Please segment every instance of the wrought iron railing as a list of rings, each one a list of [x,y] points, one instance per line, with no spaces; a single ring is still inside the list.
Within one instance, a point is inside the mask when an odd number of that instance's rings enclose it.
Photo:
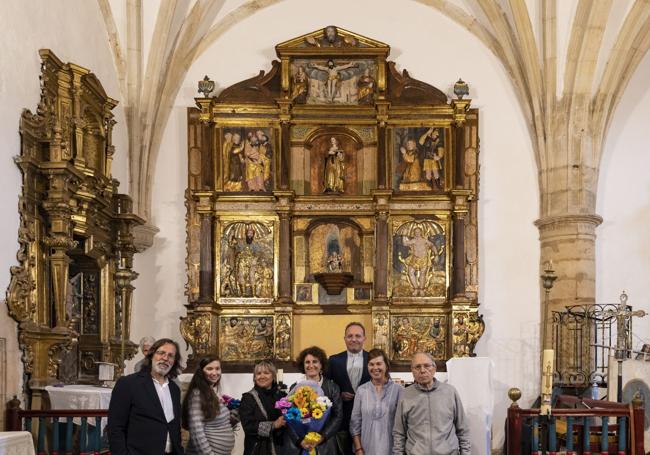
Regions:
[[[618,332],[622,330],[621,339],[624,345],[622,350],[624,357],[629,357],[632,345],[631,317],[624,320],[615,316],[616,311],[620,309],[620,304],[594,304],[569,306],[562,311],[552,311],[552,327],[553,345],[555,352],[555,384],[563,386],[587,386],[594,383],[603,384],[607,382],[608,366],[608,358],[611,350],[616,349]],[[626,306],[629,311],[632,307]]]

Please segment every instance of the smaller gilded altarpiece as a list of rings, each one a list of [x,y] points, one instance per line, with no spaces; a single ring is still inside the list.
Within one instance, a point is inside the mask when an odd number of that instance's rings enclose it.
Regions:
[[[17,265],[12,266],[6,301],[9,313],[18,323],[18,343],[21,350],[26,387],[32,407],[40,408],[43,387],[51,384],[72,383],[99,384],[97,362],[113,362],[118,377],[124,370],[126,361],[137,353],[137,345],[130,340],[133,282],[139,275],[132,269],[136,250],[133,230],[145,221],[133,213],[132,198],[118,192],[119,182],[112,177],[112,162],[117,151],[112,142],[112,132],[116,123],[113,112],[118,102],[107,95],[99,79],[90,70],[73,63],[64,63],[50,50],[41,48],[40,101],[34,113],[27,109],[23,110],[19,124],[21,148],[14,160],[22,175],[22,185],[17,203],[19,216]]]

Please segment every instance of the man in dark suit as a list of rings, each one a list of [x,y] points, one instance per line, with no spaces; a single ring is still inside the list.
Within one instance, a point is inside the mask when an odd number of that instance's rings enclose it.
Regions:
[[[328,377],[334,381],[340,387],[343,406],[343,420],[338,437],[341,450],[345,453],[352,453],[352,443],[349,433],[349,424],[354,402],[355,393],[358,386],[370,380],[367,367],[368,359],[368,352],[362,349],[366,338],[364,326],[359,322],[350,322],[345,329],[344,339],[347,350],[329,357]]]
[[[179,373],[181,357],[178,344],[170,339],[160,339],[153,344],[140,371],[120,378],[113,389],[109,406],[108,429],[110,450],[113,455],[161,455],[165,454],[184,455],[181,443],[181,408],[179,387],[172,381]]]

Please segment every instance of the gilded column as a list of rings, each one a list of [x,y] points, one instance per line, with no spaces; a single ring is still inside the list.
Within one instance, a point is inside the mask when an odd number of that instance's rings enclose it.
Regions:
[[[372,193],[375,199],[375,265],[374,286],[375,292],[374,305],[385,305],[388,301],[388,255],[389,245],[388,230],[389,202],[392,192],[389,190],[376,190]]]
[[[213,201],[212,192],[194,192],[197,203],[197,210],[200,220],[200,242],[199,273],[199,296],[198,301],[199,305],[208,304],[214,303],[214,271],[213,267],[214,261],[213,254],[214,250],[213,239],[213,209],[212,205]]]
[[[279,219],[279,234],[278,247],[279,251],[278,290],[278,303],[283,304],[292,303],[291,250],[291,212],[294,194],[292,191],[276,191],[274,194],[278,200],[277,211]]]
[[[386,124],[388,117],[388,113],[389,103],[385,101],[376,101],[377,117],[377,187],[380,189],[387,189],[387,167],[388,159],[386,139],[387,132],[386,129]]]
[[[290,166],[290,123],[284,120],[281,124],[281,138],[280,161],[281,165],[279,167],[279,188],[282,190],[289,190]]]

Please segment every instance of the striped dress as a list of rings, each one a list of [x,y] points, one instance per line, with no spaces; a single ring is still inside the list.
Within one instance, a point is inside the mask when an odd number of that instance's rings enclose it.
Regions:
[[[235,442],[235,438],[233,428],[230,422],[230,413],[225,404],[221,403],[218,414],[213,420],[205,421],[201,406],[201,400],[199,391],[194,389],[189,402],[188,423],[190,437],[186,451],[186,455],[230,455],[233,449]]]

